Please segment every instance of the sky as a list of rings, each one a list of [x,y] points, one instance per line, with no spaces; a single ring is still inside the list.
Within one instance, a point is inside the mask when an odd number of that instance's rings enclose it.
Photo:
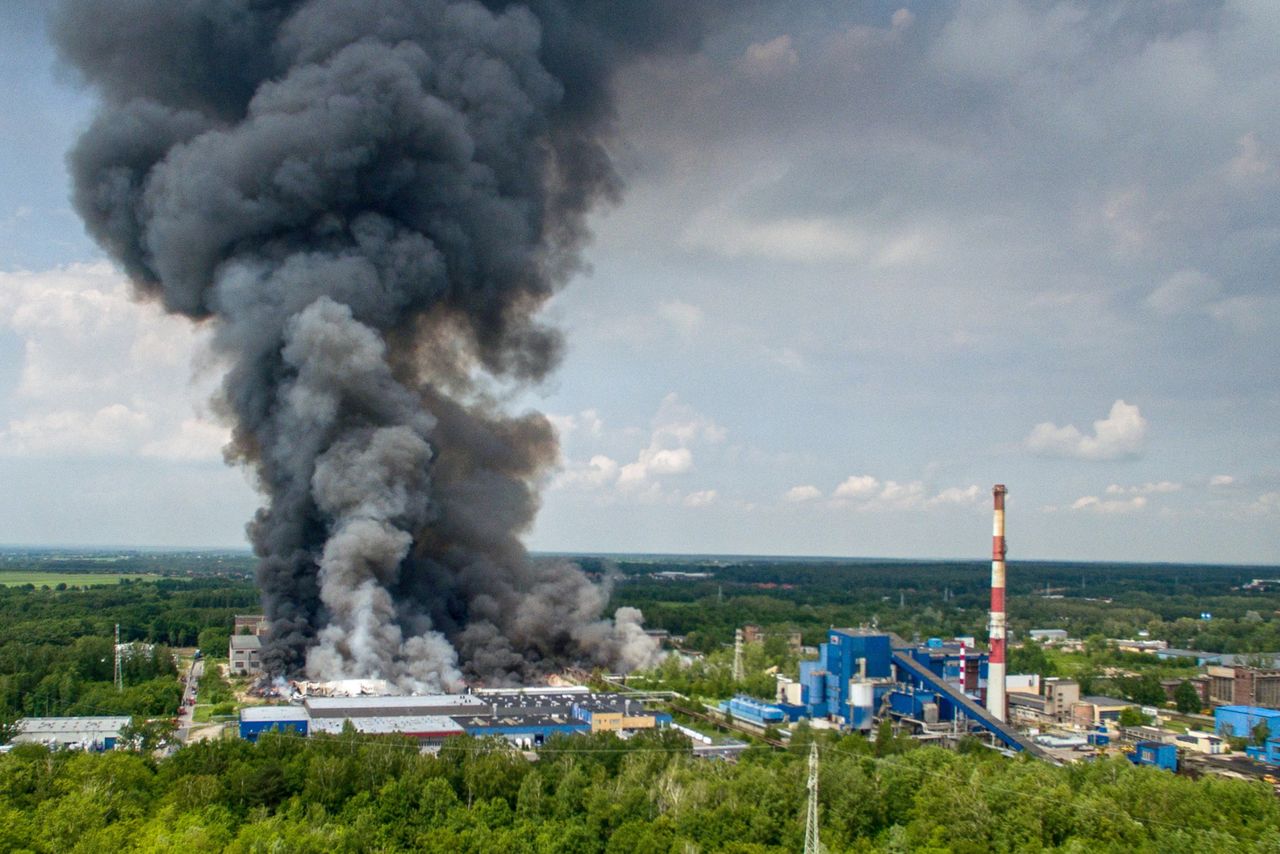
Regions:
[[[1258,2],[839,2],[799,0],[755,5],[714,33],[696,54],[627,67],[617,79],[620,135],[613,153],[628,188],[616,204],[595,213],[583,268],[543,311],[567,336],[563,365],[539,388],[508,390],[510,409],[545,411],[561,435],[562,463],[542,484],[542,511],[525,541],[534,550],[978,558],[989,554],[991,484],[1007,483],[1009,558],[1271,564],[1280,560],[1280,115],[1280,3]],[[41,1],[15,0],[0,8],[0,366],[0,544],[245,547],[244,525],[260,503],[249,476],[221,460],[227,433],[207,404],[220,370],[207,351],[208,331],[139,301],[72,212],[64,158],[94,105],[47,44]]]

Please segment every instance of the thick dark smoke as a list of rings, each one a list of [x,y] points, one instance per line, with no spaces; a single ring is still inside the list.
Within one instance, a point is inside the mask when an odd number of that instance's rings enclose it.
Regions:
[[[656,0],[63,0],[53,30],[62,53],[100,93],[102,110],[70,156],[77,206],[94,238],[119,260],[141,293],[159,299],[168,310],[214,324],[215,347],[231,364],[218,402],[235,426],[229,458],[252,467],[267,501],[249,527],[272,633],[266,658],[273,673],[305,671],[314,678],[383,677],[416,689],[455,686],[465,674],[495,681],[523,678],[570,658],[626,667],[644,663],[654,652],[633,608],[601,620],[608,594],[571,565],[531,562],[518,539],[538,508],[534,484],[557,457],[554,435],[542,415],[507,416],[484,392],[494,382],[535,382],[553,368],[561,348],[558,334],[537,322],[536,311],[576,267],[587,210],[620,190],[607,148],[614,127],[609,80],[639,54],[688,49],[718,11],[716,2]]]

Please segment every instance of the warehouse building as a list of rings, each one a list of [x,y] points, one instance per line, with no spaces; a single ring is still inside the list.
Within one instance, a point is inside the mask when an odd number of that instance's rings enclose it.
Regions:
[[[358,732],[370,734],[401,734],[419,739],[423,744],[435,744],[452,735],[500,736],[523,746],[537,746],[553,735],[598,732],[627,732],[669,726],[671,716],[646,710],[641,702],[619,694],[594,693],[584,689],[478,691],[466,694],[407,695],[344,697],[310,697],[298,705],[249,707],[241,711],[240,736],[251,741],[267,730],[335,734],[349,724]]]
[[[22,718],[17,723],[17,734],[11,739],[14,744],[41,744],[49,747],[100,751],[114,749],[121,741],[121,733],[132,722],[129,716],[91,717],[78,717],[52,717]]]

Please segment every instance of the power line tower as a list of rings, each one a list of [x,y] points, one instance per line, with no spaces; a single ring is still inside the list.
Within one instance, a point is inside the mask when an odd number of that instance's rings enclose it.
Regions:
[[[819,762],[817,742],[811,742],[807,788],[809,793],[808,798],[807,816],[803,854],[821,854],[822,848],[819,838],[818,811],[818,784]]]
[[[117,691],[122,693],[123,687],[122,658],[122,650],[120,640],[120,625],[115,623],[114,667],[114,683]]]
[[[743,649],[744,637],[742,629],[735,629],[735,642],[733,672],[733,679],[735,683],[743,681],[745,677],[745,671],[743,657]]]

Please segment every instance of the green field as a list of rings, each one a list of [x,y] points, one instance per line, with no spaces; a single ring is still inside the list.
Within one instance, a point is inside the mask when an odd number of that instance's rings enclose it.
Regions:
[[[140,573],[82,572],[21,571],[23,570],[10,571],[0,570],[0,586],[17,586],[32,584],[38,587],[46,585],[52,589],[62,582],[69,587],[92,586],[115,584],[122,579],[134,580],[159,578],[159,576]]]

